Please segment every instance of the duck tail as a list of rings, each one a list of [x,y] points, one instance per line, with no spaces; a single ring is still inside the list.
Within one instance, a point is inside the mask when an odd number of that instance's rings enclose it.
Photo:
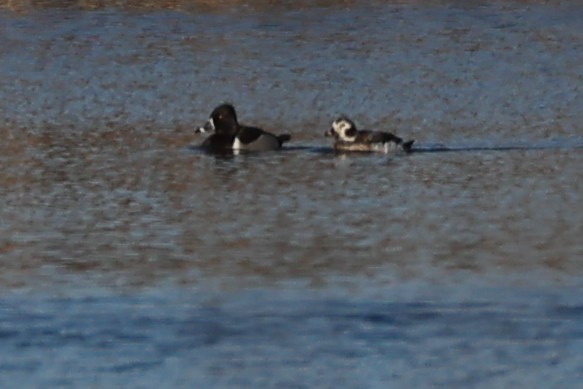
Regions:
[[[415,140],[408,140],[410,141],[402,142],[401,145],[402,149],[406,152],[410,152],[414,151],[412,150],[413,142],[414,144]]]
[[[282,135],[277,135],[277,139],[281,147],[281,145],[284,145],[282,144],[291,140],[291,135],[289,134],[280,134]]]

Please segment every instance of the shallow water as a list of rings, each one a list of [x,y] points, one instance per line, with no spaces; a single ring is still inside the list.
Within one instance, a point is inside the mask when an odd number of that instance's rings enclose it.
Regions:
[[[39,387],[386,387],[388,382],[398,387],[567,387],[577,385],[583,375],[581,354],[583,229],[583,94],[583,7],[567,2],[509,2],[313,3],[211,7],[185,4],[178,8],[48,8],[0,9],[0,244],[0,386]],[[284,152],[220,157],[205,154],[195,147],[205,138],[193,133],[216,104],[233,101],[243,122],[294,135]],[[364,127],[389,130],[415,140],[419,152],[408,155],[335,155],[323,134],[338,113],[348,114]]]

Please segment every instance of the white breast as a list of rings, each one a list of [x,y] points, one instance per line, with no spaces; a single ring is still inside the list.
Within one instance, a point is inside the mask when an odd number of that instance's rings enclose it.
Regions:
[[[236,137],[233,143],[232,148],[234,150],[241,150],[243,147],[243,145],[240,140]]]

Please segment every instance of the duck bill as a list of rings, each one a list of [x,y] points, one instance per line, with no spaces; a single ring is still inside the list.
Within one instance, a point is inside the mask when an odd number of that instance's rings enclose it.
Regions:
[[[335,135],[334,130],[335,129],[331,128],[327,130],[324,135],[327,137],[330,137]]]
[[[215,129],[214,124],[212,118],[208,121],[208,122],[203,125],[205,126],[199,127],[195,130],[195,133],[209,133],[214,131]]]

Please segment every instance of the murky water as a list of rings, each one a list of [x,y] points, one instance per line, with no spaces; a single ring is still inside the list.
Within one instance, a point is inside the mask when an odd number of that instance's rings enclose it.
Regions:
[[[177,8],[151,7],[44,7],[34,4],[0,3],[0,249],[0,387],[388,387],[574,387],[583,376],[582,311],[583,211],[583,8],[575,2],[443,2],[369,2],[265,4],[181,2]],[[286,151],[224,158],[207,155],[195,147],[203,138],[192,133],[223,100],[235,103],[242,122],[294,135]],[[389,130],[416,141],[420,152],[409,155],[334,155],[323,133],[338,113],[348,114],[364,127]]]

